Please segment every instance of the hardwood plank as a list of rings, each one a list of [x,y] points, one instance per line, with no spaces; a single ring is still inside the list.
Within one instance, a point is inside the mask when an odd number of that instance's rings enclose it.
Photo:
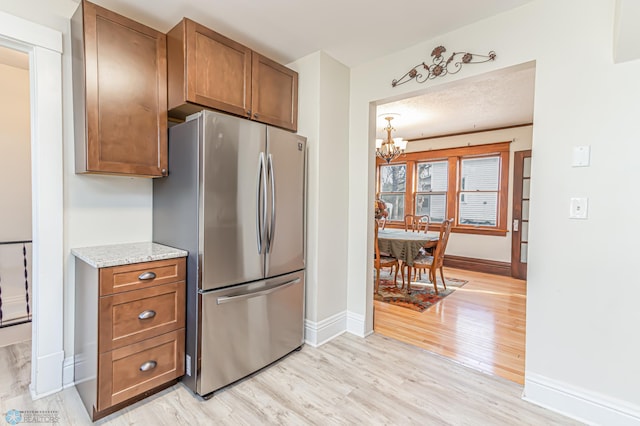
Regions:
[[[526,304],[526,282],[513,278],[445,267],[445,276],[468,280],[467,284],[457,290],[437,304],[422,313],[374,300],[374,328],[375,332],[455,360],[465,365],[490,374],[494,374],[520,384],[524,384]]]

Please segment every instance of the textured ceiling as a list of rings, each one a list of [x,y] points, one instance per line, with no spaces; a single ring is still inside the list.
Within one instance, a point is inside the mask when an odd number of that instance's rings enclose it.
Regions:
[[[470,79],[462,80],[435,90],[429,90],[423,95],[381,105],[377,109],[377,137],[382,138],[386,133],[381,130],[386,124],[384,117],[391,113],[395,114],[392,124],[396,130],[392,136],[408,139],[417,139],[463,132],[469,132],[529,123],[533,122],[533,115],[535,68],[533,62],[520,66],[489,73]],[[406,84],[418,84],[413,82]]]

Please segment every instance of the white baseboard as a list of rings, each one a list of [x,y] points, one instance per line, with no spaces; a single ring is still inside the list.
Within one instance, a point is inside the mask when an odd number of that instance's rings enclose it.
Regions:
[[[347,312],[347,332],[363,338],[373,333],[373,330],[365,331],[365,319],[363,315],[351,312]]]
[[[523,399],[530,402],[588,424],[597,425],[636,426],[640,425],[640,407],[636,405],[588,390],[580,388],[533,373],[526,373]]]
[[[64,355],[63,351],[52,353],[37,358],[37,366],[36,377],[32,378],[32,382],[29,388],[31,393],[31,397],[35,400],[55,393],[62,389],[62,383]]]
[[[62,384],[63,388],[67,388],[75,385],[74,378],[74,356],[72,356],[65,358],[63,364],[62,380]]]
[[[347,317],[347,312],[344,311],[317,322],[305,320],[305,343],[315,347],[317,347],[327,342],[340,335],[346,331]]]

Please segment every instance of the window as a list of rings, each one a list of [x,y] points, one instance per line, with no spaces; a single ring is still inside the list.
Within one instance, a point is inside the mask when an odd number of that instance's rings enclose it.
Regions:
[[[494,157],[462,159],[460,168],[461,180],[459,196],[458,224],[497,227],[498,207],[498,197],[500,174],[500,156],[492,156]]]
[[[405,212],[412,212],[417,215],[429,215],[432,230],[436,230],[441,222],[447,218],[455,218],[453,232],[495,235],[506,235],[507,229],[508,170],[509,168],[510,142],[447,149],[408,153],[398,158],[402,163],[393,161],[389,165],[378,159],[378,190],[380,197],[388,206],[388,226],[402,227]]]
[[[448,176],[448,161],[435,161],[433,162],[421,162],[417,164],[416,173],[415,208],[415,214],[419,216],[428,215],[431,223],[442,223],[445,219],[447,215],[447,198]]]
[[[406,184],[406,164],[400,164],[398,165],[381,165],[379,169],[379,177],[380,199],[386,203],[388,215],[387,220],[394,221],[404,221]]]

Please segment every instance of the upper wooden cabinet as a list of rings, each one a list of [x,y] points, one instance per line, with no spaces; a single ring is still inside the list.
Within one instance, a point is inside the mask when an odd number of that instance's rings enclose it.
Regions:
[[[298,73],[276,62],[253,51],[252,56],[252,99],[251,106],[252,119],[295,131],[297,130],[297,105]]]
[[[275,62],[228,38],[191,20],[185,18],[167,34],[168,64],[168,102],[169,114],[174,117],[181,118],[207,107],[246,117],[294,131],[297,131],[297,95],[298,73]]]
[[[167,174],[167,139],[166,36],[160,32],[103,8],[83,0],[72,18],[71,25],[74,84],[74,111],[76,150],[76,173],[118,174],[159,177]]]

